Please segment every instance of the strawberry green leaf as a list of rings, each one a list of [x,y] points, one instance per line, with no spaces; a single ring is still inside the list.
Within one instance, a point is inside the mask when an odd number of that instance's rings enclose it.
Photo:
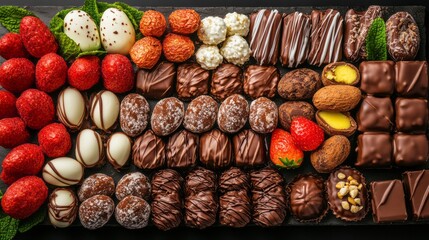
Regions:
[[[19,223],[19,220],[13,218],[7,215],[1,210],[0,211],[0,240],[12,240],[15,236],[17,232]]]
[[[291,169],[299,167],[302,161],[302,158],[297,160],[285,158],[279,158],[279,159],[283,164],[285,168]]]

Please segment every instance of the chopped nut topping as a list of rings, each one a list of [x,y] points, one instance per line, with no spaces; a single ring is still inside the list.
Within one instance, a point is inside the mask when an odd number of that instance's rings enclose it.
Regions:
[[[353,213],[356,213],[363,209],[362,203],[362,199],[358,197],[359,193],[359,191],[363,188],[363,184],[360,183],[355,179],[351,176],[346,176],[346,175],[342,173],[338,173],[337,177],[340,179],[347,179],[347,181],[339,181],[335,186],[336,189],[338,189],[337,196],[339,199],[343,200],[342,202],[341,200],[341,205],[343,209],[348,210]],[[345,201],[342,199],[345,197],[348,199]]]
[[[358,194],[358,190],[356,189],[352,190],[349,192],[349,195],[353,198],[355,198]]]
[[[359,198],[355,198],[354,200],[357,205],[361,205],[361,199]]]
[[[342,180],[343,179],[346,177],[345,174],[341,173],[338,173],[337,177]]]
[[[346,184],[344,181],[341,181],[336,184],[336,188],[339,189],[343,188]]]
[[[346,210],[349,210],[350,208],[350,206],[348,202],[346,201],[342,201],[341,204],[342,208]]]
[[[352,197],[348,197],[347,199],[349,203],[353,205],[358,205],[356,203]]]

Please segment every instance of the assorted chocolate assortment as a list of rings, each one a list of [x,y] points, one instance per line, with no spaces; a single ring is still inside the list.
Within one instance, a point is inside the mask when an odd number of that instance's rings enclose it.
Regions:
[[[294,11],[287,14],[274,9],[259,9],[247,16],[236,12],[202,18],[194,9],[173,10],[167,21],[162,13],[155,10],[142,11],[143,17],[131,22],[127,13],[113,7],[101,17],[100,36],[95,22],[90,23],[92,36],[82,40],[79,23],[73,22],[72,18],[80,17],[89,22],[92,18],[82,10],[72,11],[64,20],[64,32],[84,54],[74,61],[66,73],[68,85],[56,76],[46,76],[62,83],[53,91],[46,90],[39,68],[44,57],[37,64],[13,62],[29,54],[37,58],[52,54],[64,61],[71,60],[54,52],[63,45],[55,42],[55,51],[40,55],[22,36],[22,54],[5,52],[0,41],[0,55],[8,60],[0,66],[0,103],[5,109],[0,109],[0,146],[12,149],[2,162],[1,180],[10,186],[1,201],[5,214],[18,218],[32,214],[41,206],[33,203],[47,201],[49,221],[55,227],[63,228],[72,225],[77,218],[85,229],[99,229],[112,220],[127,229],[141,229],[151,224],[163,231],[183,226],[202,229],[217,225],[239,228],[252,224],[262,227],[286,225],[288,212],[299,223],[322,223],[330,210],[339,221],[356,222],[364,220],[371,213],[375,223],[429,220],[429,170],[426,171],[429,155],[428,69],[427,62],[415,60],[420,48],[420,30],[412,15],[403,11],[385,17],[383,7],[370,5],[364,12],[350,8],[344,16],[335,9],[314,10],[308,13]],[[19,210],[13,209],[16,192],[32,191],[31,184],[23,188],[20,179],[39,174],[43,178],[25,180],[43,183],[38,193],[49,186],[51,194],[28,200]],[[375,41],[373,23],[386,17],[386,58],[373,59]],[[367,168],[400,169],[403,178],[366,182],[364,174]],[[298,168],[303,164],[311,165],[314,171],[296,175],[287,183],[289,169]],[[29,129],[39,129],[38,145],[28,146],[30,135]],[[84,56],[103,47],[107,56]],[[22,89],[11,83],[18,79],[25,85],[26,78],[30,79],[27,88]],[[122,176],[116,182],[113,177],[116,173],[102,170],[106,164]],[[51,151],[67,149],[66,154],[50,155]],[[32,64],[33,72],[26,73],[25,64]],[[46,128],[54,121],[63,128]],[[55,109],[51,96],[58,90]],[[21,75],[11,72],[13,68],[23,69]],[[197,37],[201,42],[195,42],[191,36]],[[39,90],[29,88],[34,84]],[[355,146],[356,154],[350,155]]]

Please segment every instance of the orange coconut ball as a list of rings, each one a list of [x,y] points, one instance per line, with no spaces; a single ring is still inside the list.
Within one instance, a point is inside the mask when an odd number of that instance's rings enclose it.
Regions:
[[[133,46],[130,51],[130,56],[133,62],[140,68],[147,69],[151,69],[158,61],[161,55],[162,51],[162,47],[161,42],[157,39],[153,37],[144,37],[136,42]]]
[[[177,62],[175,63],[183,62],[187,60],[194,54],[195,48],[194,44],[190,38],[186,36],[171,33],[165,36],[162,46],[163,44],[163,52],[166,59],[171,62]]]
[[[163,35],[166,29],[166,20],[163,14],[157,11],[153,10],[150,10],[146,11],[141,19],[139,27],[141,32],[144,36],[148,36],[159,37]]]
[[[195,32],[198,28],[200,23],[200,16],[195,10],[191,9],[180,9],[174,11],[169,15],[168,19],[171,31],[175,33],[182,34],[191,34]]]

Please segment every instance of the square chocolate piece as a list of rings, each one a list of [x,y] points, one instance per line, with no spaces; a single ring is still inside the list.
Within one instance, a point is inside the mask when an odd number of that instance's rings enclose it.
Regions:
[[[398,132],[415,133],[423,133],[426,131],[428,122],[428,115],[427,100],[423,99],[415,99],[397,98],[395,103],[396,119],[396,128]]]
[[[252,98],[255,99],[260,97],[264,97],[273,98],[276,94],[277,90],[277,86],[280,79],[280,75],[279,72],[275,66],[265,66],[251,65],[247,67],[244,73],[244,92]]]
[[[408,199],[410,203],[413,215],[413,219],[418,221],[421,220],[429,220],[429,170],[422,170],[418,171],[408,171],[403,174],[403,180]]]
[[[414,166],[419,166],[423,165],[427,162],[428,158],[428,154],[429,144],[428,140],[425,134],[416,135],[398,134],[394,134],[394,160],[396,165],[409,167]]]
[[[361,90],[365,92],[370,95],[389,96],[393,94],[395,81],[395,65],[393,61],[365,61],[360,64],[359,68],[361,77]]]
[[[389,97],[384,98],[380,98],[371,96],[366,96],[363,100],[357,115],[358,130],[364,132],[390,132],[393,128],[393,106],[391,101]]]
[[[392,154],[393,150],[392,139],[391,135],[388,133],[372,133],[368,132],[358,136],[358,149],[357,158],[355,166],[359,167],[374,168],[385,168],[391,165]]]
[[[249,129],[246,129],[233,136],[232,140],[233,142],[234,157],[235,161],[235,165],[239,167],[250,167],[250,168],[263,165],[266,161],[265,156],[265,144],[263,135],[258,134],[253,131]]]
[[[250,15],[250,26],[248,42],[253,56],[259,65],[275,65],[277,62],[279,54],[279,43],[281,32],[281,27],[283,15],[277,10],[262,9],[256,12],[255,12]]]
[[[385,222],[406,221],[408,216],[407,213],[405,201],[405,196],[403,186],[401,180],[390,180],[386,181],[371,182],[372,204],[373,218],[375,223]]]
[[[407,97],[421,97],[426,98],[428,94],[428,80],[427,61],[400,61],[396,63],[396,77],[395,88],[398,96]]]

